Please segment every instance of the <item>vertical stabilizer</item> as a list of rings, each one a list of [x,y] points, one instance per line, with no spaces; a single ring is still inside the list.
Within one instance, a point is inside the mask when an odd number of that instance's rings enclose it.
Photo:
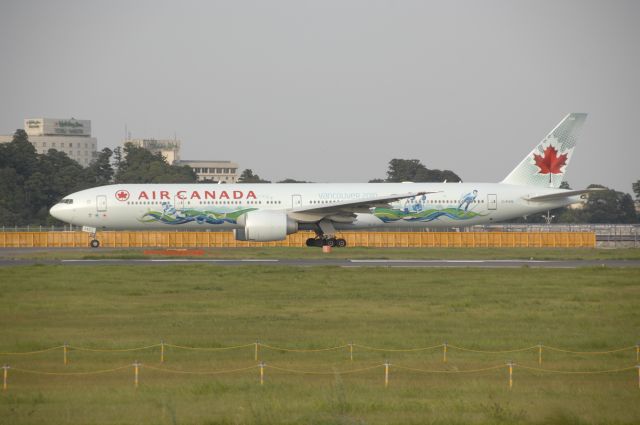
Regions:
[[[577,134],[588,114],[583,113],[571,113],[564,118],[521,162],[501,183],[517,185],[522,185],[558,188],[563,180],[565,172],[571,158],[577,139]]]

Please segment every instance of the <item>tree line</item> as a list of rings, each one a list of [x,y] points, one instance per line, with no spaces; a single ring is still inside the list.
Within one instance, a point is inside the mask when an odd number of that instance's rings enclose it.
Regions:
[[[48,225],[60,223],[48,214],[49,209],[64,196],[77,191],[97,186],[115,183],[197,183],[197,177],[191,167],[168,164],[161,154],[154,154],[146,149],[129,144],[113,149],[103,148],[89,166],[85,168],[62,152],[52,149],[45,154],[38,154],[28,139],[26,132],[20,129],[16,131],[11,142],[0,144],[0,226]],[[555,217],[553,222],[572,223],[637,223],[638,219],[631,195],[594,184],[588,187],[598,187],[606,190],[590,194],[582,209],[562,208],[548,212]],[[393,159],[389,162],[386,178],[374,178],[369,183],[394,182],[459,182],[463,180],[452,170],[429,169],[417,159]],[[244,169],[239,178],[238,183],[271,183],[249,169]],[[512,220],[516,222],[545,222],[541,215]],[[640,200],[640,179],[632,185],[634,193]],[[306,181],[287,178],[277,183],[306,183]],[[564,181],[562,188],[571,188]]]
[[[38,154],[24,130],[19,129],[15,132],[11,142],[0,144],[0,225],[5,226],[44,225],[61,224],[48,214],[49,209],[64,196],[77,191],[97,186],[115,183],[146,183],[195,182],[197,177],[190,167],[169,165],[161,155],[155,155],[145,149],[128,144],[121,148],[101,150],[89,166],[85,168],[62,152],[52,149],[45,154]]]

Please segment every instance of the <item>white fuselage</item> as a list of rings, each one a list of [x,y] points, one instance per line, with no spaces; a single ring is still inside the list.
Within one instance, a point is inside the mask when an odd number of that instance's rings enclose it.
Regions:
[[[525,198],[564,191],[559,189],[491,183],[301,183],[297,184],[125,184],[103,186],[85,190],[70,195],[50,210],[52,215],[71,224],[106,230],[127,229],[182,229],[195,230],[240,228],[237,218],[250,211],[271,210],[290,211],[307,207],[320,207],[338,203],[389,195],[429,192],[426,194],[394,202],[387,207],[373,208],[357,211],[354,220],[334,223],[336,228],[344,230],[378,227],[458,227],[493,223],[552,209],[581,201],[578,196],[545,202],[531,202]]]

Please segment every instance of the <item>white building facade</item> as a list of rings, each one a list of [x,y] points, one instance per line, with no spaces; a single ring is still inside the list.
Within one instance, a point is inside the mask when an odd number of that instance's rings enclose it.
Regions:
[[[24,120],[24,127],[29,139],[39,154],[45,154],[51,149],[66,153],[71,159],[76,161],[84,167],[86,167],[97,157],[97,139],[91,136],[91,121],[87,120],[44,118],[31,118]],[[0,136],[0,143],[4,143],[12,141],[13,135]]]
[[[204,181],[228,183],[236,183],[238,179],[238,164],[234,162],[230,161],[198,160],[183,160],[175,163],[177,165],[188,166],[192,168],[196,174],[198,181]]]

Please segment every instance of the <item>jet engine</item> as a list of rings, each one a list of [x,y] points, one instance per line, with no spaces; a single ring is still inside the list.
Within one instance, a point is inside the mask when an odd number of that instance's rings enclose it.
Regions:
[[[241,216],[238,220],[238,224],[243,225],[243,228],[234,230],[235,239],[241,241],[269,241],[284,240],[288,234],[294,233],[298,231],[298,223],[287,216],[286,210],[263,210],[261,211],[252,211]]]

